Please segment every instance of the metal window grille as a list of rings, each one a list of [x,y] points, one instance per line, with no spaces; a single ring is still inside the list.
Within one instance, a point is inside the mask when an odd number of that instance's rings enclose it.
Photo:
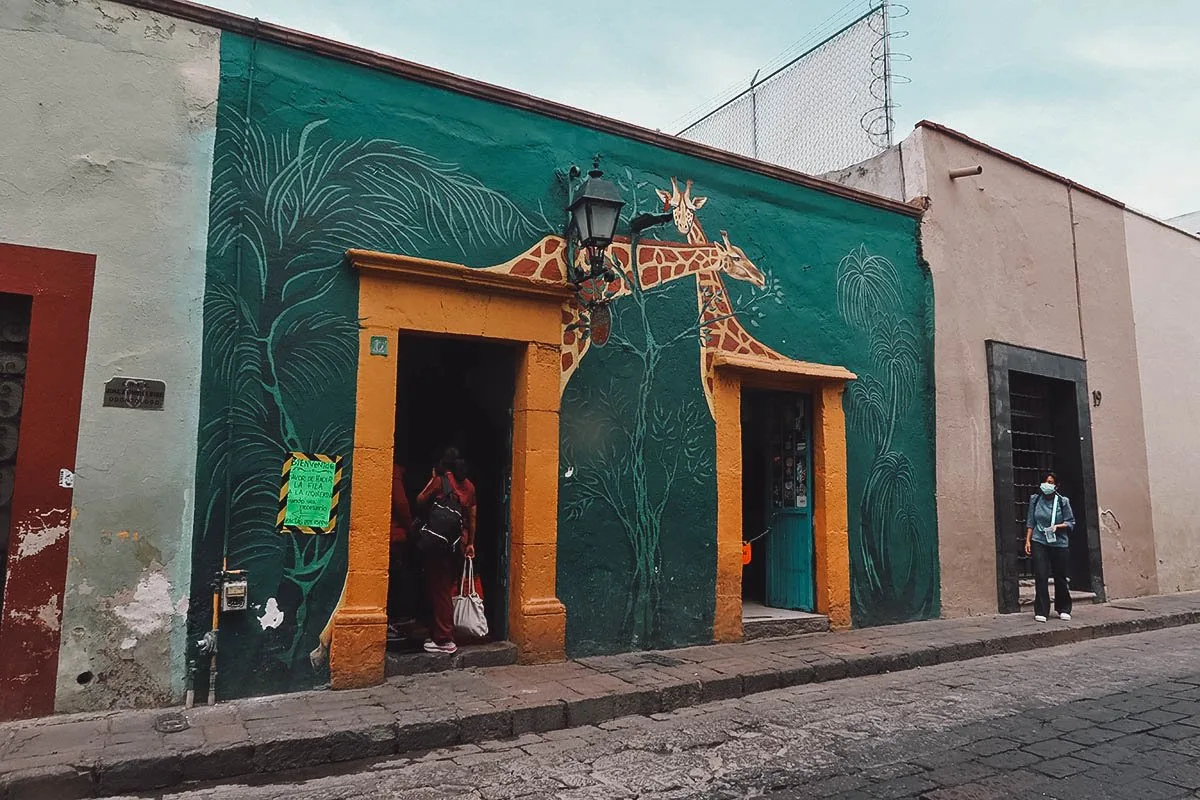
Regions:
[[[1053,429],[1054,409],[1051,388],[1047,379],[1014,371],[1010,376],[1011,427],[1013,454],[1013,506],[1016,535],[1018,539],[1018,569],[1020,578],[1033,578],[1032,559],[1024,554],[1024,546],[1029,498],[1038,491],[1043,477],[1056,469],[1055,435]]]

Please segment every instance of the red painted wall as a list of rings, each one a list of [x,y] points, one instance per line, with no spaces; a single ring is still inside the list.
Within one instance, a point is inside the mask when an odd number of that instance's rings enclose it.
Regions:
[[[72,506],[72,490],[59,487],[59,469],[74,470],[96,256],[0,243],[0,292],[33,296],[25,388],[15,474],[11,529],[0,534],[9,536],[8,569],[0,631],[0,721],[53,713]]]

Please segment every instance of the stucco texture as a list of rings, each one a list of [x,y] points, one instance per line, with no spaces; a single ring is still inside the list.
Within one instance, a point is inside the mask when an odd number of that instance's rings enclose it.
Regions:
[[[267,630],[254,614],[223,621],[219,697],[309,686],[327,679],[322,637],[345,584],[348,530],[301,540],[274,535],[280,463],[287,448],[348,455],[352,446],[360,323],[357,277],[343,262],[346,248],[372,249],[487,268],[517,263],[547,235],[560,233],[567,196],[557,171],[598,154],[626,200],[625,218],[664,207],[655,190],[671,190],[673,176],[707,201],[696,215],[711,241],[695,245],[669,224],[654,232],[664,250],[712,253],[725,231],[750,265],[718,287],[748,335],[786,358],[844,366],[861,378],[846,394],[849,543],[856,624],[936,616],[938,584],[933,498],[932,358],[929,277],[916,260],[916,221],[911,217],[586,128],[314,55],[226,34],[222,39],[222,75],[210,225],[194,596],[196,633],[204,628],[205,576],[220,560],[227,530],[230,566],[251,570],[251,607],[275,600],[284,620]],[[592,346],[562,398],[556,591],[566,609],[566,648],[569,656],[712,641],[717,584],[715,430],[701,371],[697,274],[682,272],[648,290],[644,309],[629,295],[612,304],[612,338],[605,347]],[[341,502],[355,503],[354,464]],[[228,424],[234,425],[234,448],[226,447]]]
[[[1093,400],[1091,412],[1092,439],[1096,476],[1096,508],[1099,524],[1106,596],[1112,599],[1154,594],[1159,590],[1144,420],[1143,395],[1139,378],[1140,366],[1135,338],[1134,319],[1123,221],[1124,209],[1095,197],[1076,191],[1072,192],[1078,253],[1078,281],[1089,390]],[[1094,400],[1099,391],[1099,405]]]
[[[1200,372],[1194,368],[1200,358],[1200,324],[1192,304],[1200,294],[1200,239],[1133,213],[1125,214],[1124,225],[1131,281],[1141,390],[1146,410],[1145,425],[1153,513],[1158,582],[1161,592],[1200,589],[1200,538],[1197,533],[1200,516],[1200,494],[1196,490],[1196,476],[1200,474],[1200,453],[1193,435],[1200,415]]]
[[[56,707],[61,711],[169,703],[182,697],[185,650],[184,616],[189,585],[207,210],[218,79],[218,32],[107,2],[71,3],[8,0],[0,6],[0,107],[5,108],[0,165],[0,241],[97,254],[77,459],[74,492]],[[103,384],[115,375],[157,379],[167,382],[165,410],[155,412],[102,408]]]
[[[912,143],[921,149],[926,185],[908,184],[908,193],[926,195],[932,201],[922,223],[922,250],[934,276],[936,333],[938,502],[943,614],[952,616],[995,612],[997,601],[994,499],[986,341],[993,340],[1087,360],[1089,388],[1103,390],[1103,402],[1092,415],[1098,503],[1120,520],[1120,529],[1106,513],[1100,525],[1106,584],[1113,597],[1154,592],[1154,554],[1140,396],[1120,208],[1068,187],[993,153],[927,129],[919,129],[905,144],[906,160]],[[950,168],[983,165],[982,175],[951,181]]]

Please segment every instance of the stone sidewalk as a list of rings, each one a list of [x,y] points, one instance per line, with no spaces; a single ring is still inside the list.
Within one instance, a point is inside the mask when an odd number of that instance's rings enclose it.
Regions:
[[[318,691],[222,703],[214,707],[80,714],[0,725],[0,800],[63,800],[160,789],[179,785],[306,768],[598,723],[618,716],[654,713],[801,684],[867,675],[1200,622],[1200,591],[1079,607],[1075,621],[1038,624],[1025,614],[942,620],[750,642],[591,658],[544,666],[505,666],[394,678],[376,688],[348,691]]]

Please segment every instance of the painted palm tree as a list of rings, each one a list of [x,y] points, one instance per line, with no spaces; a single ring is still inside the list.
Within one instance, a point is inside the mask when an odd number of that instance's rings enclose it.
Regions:
[[[858,609],[884,610],[901,619],[933,613],[937,587],[936,537],[928,533],[932,523],[924,511],[933,500],[918,495],[916,475],[910,458],[896,448],[897,431],[912,408],[923,382],[924,345],[918,328],[902,314],[901,280],[892,262],[861,247],[842,258],[837,271],[838,310],[845,321],[866,334],[870,342],[870,365],[850,387],[849,418],[851,429],[869,443],[873,456],[860,503],[861,530],[854,597]]]
[[[286,673],[302,662],[336,601],[346,560],[344,521],[333,536],[275,535],[281,465],[289,450],[350,455],[359,326],[355,278],[344,264],[344,252],[353,246],[395,252],[456,252],[468,257],[483,248],[529,241],[538,231],[512,202],[454,166],[398,142],[381,139],[341,140],[323,135],[327,120],[315,120],[298,131],[271,134],[223,104],[214,159],[208,274],[205,297],[204,381],[210,396],[224,396],[223,406],[209,409],[200,431],[199,474],[207,479],[198,496],[198,551],[214,559],[223,549],[231,568],[249,569],[258,604],[276,596],[285,613],[287,635],[271,649]],[[204,584],[220,563],[197,563],[195,593],[202,596]]]

